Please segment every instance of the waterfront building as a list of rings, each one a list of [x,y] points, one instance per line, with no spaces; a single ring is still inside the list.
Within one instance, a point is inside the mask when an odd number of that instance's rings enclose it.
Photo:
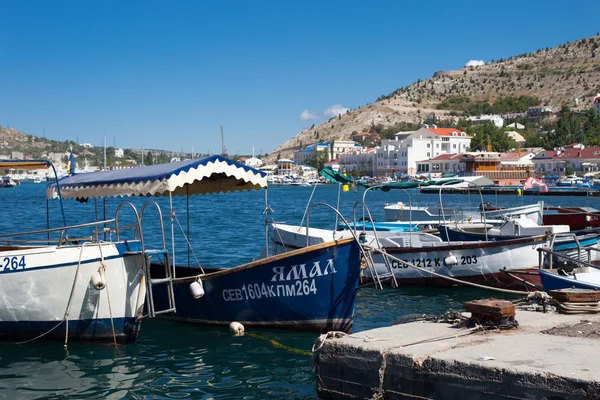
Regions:
[[[371,176],[375,176],[375,164],[377,148],[370,148],[356,147],[355,149],[341,155],[340,158],[340,165],[343,171],[344,169],[348,174],[352,174],[354,171],[361,176],[367,175]]]
[[[296,174],[296,164],[294,161],[287,159],[281,159],[276,161],[276,174],[282,176],[295,176]]]
[[[506,153],[494,152],[468,152],[461,154],[443,154],[428,160],[422,160],[417,163],[417,174],[423,175],[427,174],[433,177],[439,177],[445,174],[458,174],[458,177],[467,176],[485,176],[493,180],[496,185],[518,185],[524,182],[528,177],[533,176],[534,169],[534,165],[532,161],[534,154],[529,152],[510,152]]]
[[[552,150],[544,150],[536,154],[533,160],[535,172],[539,175],[545,175],[549,174],[556,175],[565,175],[568,169],[578,176],[592,175],[600,171],[600,147],[586,147],[580,143],[572,143],[570,145]]]
[[[419,130],[410,132],[400,132],[396,134],[394,140],[382,140],[381,146],[376,153],[376,174],[390,176],[399,172],[413,175],[417,173],[417,161],[432,159],[442,154],[456,154],[466,152],[469,148],[472,137],[456,128],[439,128],[435,125],[424,125]]]
[[[263,164],[262,160],[259,159],[253,156],[254,157],[248,158],[244,161],[244,165],[254,168],[258,168],[263,165]]]
[[[463,154],[456,154],[453,153],[449,154],[442,154],[430,159],[421,160],[416,162],[417,168],[417,175],[429,175],[435,178],[440,177],[444,174],[457,174],[461,172],[460,167],[465,165],[460,163]]]
[[[481,116],[477,116],[467,117],[466,120],[471,122],[474,125],[483,124],[488,122],[493,124],[497,127],[502,128],[504,124],[504,120],[501,116],[497,115],[479,115]]]

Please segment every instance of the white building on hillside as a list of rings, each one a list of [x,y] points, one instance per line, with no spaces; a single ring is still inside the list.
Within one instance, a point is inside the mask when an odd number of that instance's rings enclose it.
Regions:
[[[244,161],[245,165],[254,168],[258,168],[263,165],[263,164],[262,160],[259,159],[253,156],[254,157],[249,158]]]
[[[357,148],[362,146],[352,140],[335,140],[333,143],[333,159],[339,158],[343,154],[351,152]]]
[[[295,152],[293,156],[294,162],[298,165],[306,165],[306,161],[311,158],[315,156],[318,152],[322,151],[326,151],[328,155],[329,160],[330,142],[324,142],[322,143],[317,143],[306,146],[305,148]]]
[[[597,94],[593,101],[593,106],[597,116],[600,116],[600,94]]]
[[[471,122],[471,123],[475,125],[484,123],[489,122],[493,124],[497,127],[502,128],[504,124],[504,120],[501,116],[497,115],[483,115],[479,116],[474,116],[466,118],[466,120]]]
[[[417,173],[417,162],[434,158],[442,154],[454,154],[466,152],[470,146],[471,136],[455,128],[439,128],[434,125],[425,125],[415,132],[400,132],[396,134],[394,140],[382,140],[381,146],[376,153],[376,175],[390,175],[400,172],[413,175]]]
[[[123,158],[124,156],[124,149],[120,148],[119,149],[115,149],[115,157],[118,158]]]

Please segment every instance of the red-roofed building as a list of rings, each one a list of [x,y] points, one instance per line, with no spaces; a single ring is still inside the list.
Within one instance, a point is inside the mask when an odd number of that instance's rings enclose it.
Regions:
[[[394,140],[382,140],[381,147],[377,152],[376,159],[377,175],[390,175],[398,172],[407,173],[413,175],[417,173],[417,161],[428,160],[444,154],[456,154],[466,152],[469,148],[472,137],[456,128],[439,128],[434,125],[424,125],[419,130],[411,132],[400,132],[396,134]]]
[[[545,150],[538,153],[532,160],[534,164],[535,172],[541,175],[549,174],[562,175],[566,173],[567,168],[571,169],[575,174],[580,176],[594,174],[600,171],[600,147],[587,147],[577,142],[563,148],[558,148],[554,150]]]
[[[524,153],[518,152],[503,153],[493,152],[471,152],[462,154],[444,154],[436,157],[430,160],[424,160],[417,162],[418,174],[430,174],[434,176],[438,176],[444,174],[457,173],[461,176],[486,176],[492,180],[498,185],[517,185],[526,180],[529,176],[533,176],[533,153],[525,152]]]

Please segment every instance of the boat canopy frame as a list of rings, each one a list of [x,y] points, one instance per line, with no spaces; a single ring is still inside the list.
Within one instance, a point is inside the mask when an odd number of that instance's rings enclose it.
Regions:
[[[269,217],[267,173],[241,164],[219,155],[214,155],[198,159],[155,165],[71,175],[48,185],[46,195],[48,199],[59,197],[67,199],[86,200],[90,198],[105,200],[110,197],[168,197],[171,223],[171,241],[173,256],[172,260],[175,265],[175,244],[173,196],[186,196],[188,267],[190,263],[190,222],[189,195],[212,194],[265,189],[265,224],[268,224]],[[268,233],[268,226],[266,226],[266,252],[269,248]],[[104,212],[106,215],[106,208],[104,203]]]

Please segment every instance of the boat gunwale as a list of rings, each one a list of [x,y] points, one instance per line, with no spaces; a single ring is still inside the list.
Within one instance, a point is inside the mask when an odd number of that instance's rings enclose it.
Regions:
[[[417,253],[434,251],[438,252],[440,251],[463,250],[483,248],[493,248],[503,246],[511,246],[531,243],[540,244],[548,241],[549,237],[546,235],[538,235],[529,237],[516,239],[512,239],[500,241],[488,241],[464,242],[460,244],[449,244],[445,243],[441,246],[404,247],[397,247],[383,246],[382,249],[391,254]]]
[[[264,258],[230,268],[223,268],[216,271],[205,274],[201,274],[173,279],[173,284],[190,283],[199,279],[206,280],[215,279],[219,277],[228,275],[237,272],[261,266],[262,265],[314,251],[351,243],[356,240],[353,238],[344,238],[300,248],[287,252]],[[192,269],[196,267],[180,266],[176,266],[176,268],[187,268]]]

